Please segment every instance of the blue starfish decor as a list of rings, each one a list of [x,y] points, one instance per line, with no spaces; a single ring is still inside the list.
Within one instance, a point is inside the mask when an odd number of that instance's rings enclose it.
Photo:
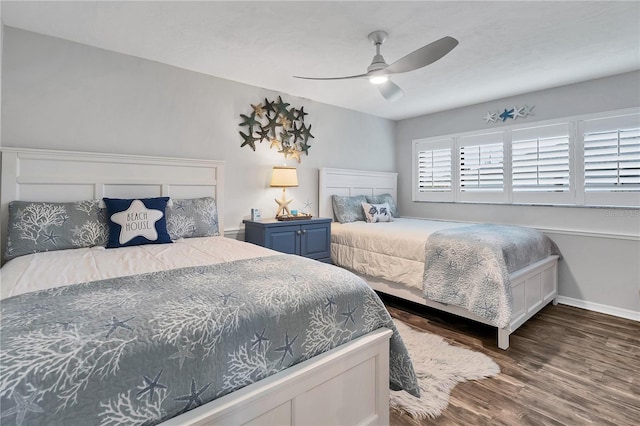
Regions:
[[[516,119],[520,117],[524,118],[524,117],[536,115],[533,112],[534,106],[529,107],[527,104],[522,107],[515,106],[511,108],[505,108],[502,112],[500,111],[494,112],[488,111],[484,117],[485,123],[487,124],[491,123],[504,122],[508,119]]]
[[[305,117],[308,113],[304,111],[304,107],[297,109],[292,107],[279,96],[277,101],[270,101],[265,98],[263,103],[251,104],[252,111],[250,115],[240,114],[242,120],[239,126],[247,126],[247,132],[239,131],[243,140],[240,147],[249,146],[252,150],[256,151],[256,143],[268,142],[271,148],[275,148],[287,158],[295,159],[300,163],[302,153],[309,155],[310,141],[314,137],[311,133],[311,125],[305,125]]]

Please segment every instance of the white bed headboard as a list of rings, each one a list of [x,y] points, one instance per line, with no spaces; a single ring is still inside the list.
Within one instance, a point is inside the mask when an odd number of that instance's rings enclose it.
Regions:
[[[353,196],[358,195],[376,195],[390,193],[397,201],[397,173],[341,169],[327,168],[320,168],[319,173],[319,217],[325,217],[334,218],[331,197],[333,195]]]
[[[105,197],[124,198],[169,196],[177,198],[193,198],[211,196],[216,198],[220,233],[224,232],[224,161],[111,154],[12,148],[1,148],[2,166],[0,189],[0,209],[2,236],[0,253],[3,259],[6,245],[9,202],[14,200],[64,202],[98,199]]]

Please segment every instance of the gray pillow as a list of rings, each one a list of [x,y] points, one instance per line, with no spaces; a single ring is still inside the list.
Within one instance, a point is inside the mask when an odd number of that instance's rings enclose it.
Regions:
[[[176,240],[180,238],[185,238],[215,236],[219,236],[217,209],[215,199],[211,197],[203,197],[205,198],[187,199],[172,199],[170,204],[166,207],[166,216],[167,230],[172,240]]]
[[[365,216],[362,207],[362,203],[367,201],[365,195],[351,196],[346,196],[332,195],[332,202],[333,210],[336,220],[341,223],[345,223],[357,221],[365,221]]]
[[[105,245],[108,234],[108,229],[105,209],[100,209],[98,200],[63,203],[15,201],[9,202],[9,218],[7,250],[5,252],[5,259],[7,260],[20,256],[40,252]]]
[[[367,202],[373,204],[381,204],[386,203],[390,206],[391,215],[395,218],[399,217],[396,203],[391,194],[387,193],[378,195],[370,196],[366,196]]]

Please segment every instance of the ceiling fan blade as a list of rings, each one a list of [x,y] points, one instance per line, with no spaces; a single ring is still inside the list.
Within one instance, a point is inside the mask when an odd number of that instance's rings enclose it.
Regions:
[[[325,78],[315,77],[311,77],[293,76],[294,78],[312,80],[331,80],[350,79],[366,77],[368,75],[366,74],[359,74],[361,75],[356,75],[340,77],[331,77]]]
[[[418,69],[437,61],[450,52],[454,48],[458,45],[458,41],[451,37],[447,36],[420,48],[396,61],[385,69],[389,74],[402,73]]]
[[[387,80],[386,82],[379,85],[379,90],[383,97],[387,100],[392,102],[398,100],[404,96],[402,89],[390,80]]]

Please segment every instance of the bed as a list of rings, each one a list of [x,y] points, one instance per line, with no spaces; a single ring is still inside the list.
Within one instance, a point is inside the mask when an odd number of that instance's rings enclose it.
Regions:
[[[223,232],[224,164],[216,161],[2,148],[2,254],[12,258],[0,268],[1,285],[0,364],[0,394],[2,424],[320,424],[388,424],[389,387],[418,393],[411,360],[384,306],[361,279],[342,269],[296,256],[286,255],[215,234],[195,235],[200,220]],[[174,242],[106,248],[96,243],[101,229],[97,221],[76,222],[75,214],[100,218],[104,196],[110,214],[116,198],[132,198],[123,214],[137,218],[153,216],[155,209],[144,203],[164,201],[169,234]],[[180,211],[205,202],[209,208],[188,227],[182,227],[186,219],[174,220]],[[158,240],[163,232],[154,224],[163,220],[157,217],[150,222]],[[34,252],[32,240],[46,250]],[[132,210],[137,201],[143,202],[139,210]],[[135,232],[153,232],[140,227]],[[119,233],[122,242],[124,223]]]
[[[550,302],[556,304],[557,290],[557,265],[559,253],[554,243],[541,233],[531,228],[490,224],[477,224],[405,218],[398,218],[388,223],[367,223],[360,220],[340,224],[334,217],[333,196],[346,200],[361,196],[379,199],[384,193],[387,200],[396,198],[397,173],[321,168],[319,178],[319,216],[334,218],[332,225],[332,261],[362,277],[377,291],[494,326],[498,332],[498,348],[509,349],[509,335]]]

